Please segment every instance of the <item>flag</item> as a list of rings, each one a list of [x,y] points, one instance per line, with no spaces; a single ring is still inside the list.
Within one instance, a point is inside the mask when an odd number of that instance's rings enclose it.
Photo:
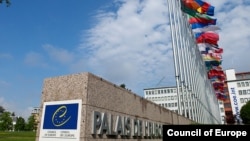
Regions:
[[[183,11],[188,13],[193,12],[191,13],[196,12],[203,14],[205,14],[213,16],[214,14],[214,6],[213,6],[208,3],[201,0],[182,0],[181,3],[181,7]]]
[[[204,14],[210,15],[213,16],[214,15],[214,11],[215,7],[206,2],[205,2],[201,0],[195,0],[200,6],[197,10],[199,13]]]
[[[218,19],[203,16],[202,18],[201,16],[199,17],[196,16],[196,17],[190,15],[188,20],[190,24],[199,23],[206,24],[210,25],[209,24],[215,25],[216,24],[216,20]]]
[[[193,25],[192,31],[195,33],[204,32],[210,31],[214,31],[214,32],[222,29],[219,29],[221,28],[216,25],[208,24],[210,25],[205,25],[201,26]]]
[[[207,43],[211,44],[218,45],[217,43],[219,39],[219,37],[217,33],[215,32],[209,31],[207,32],[197,33],[196,36],[196,42],[199,43]]]

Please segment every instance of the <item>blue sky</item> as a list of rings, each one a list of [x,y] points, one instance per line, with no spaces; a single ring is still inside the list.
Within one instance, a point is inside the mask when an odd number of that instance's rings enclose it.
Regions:
[[[174,73],[174,69],[171,44],[171,38],[168,17],[168,9],[166,4],[166,0],[128,0],[124,1],[104,0],[38,0],[34,2],[33,0],[11,0],[11,6],[7,8],[5,4],[0,4],[0,105],[6,109],[14,112],[18,115],[27,118],[30,114],[32,108],[40,106],[43,81],[45,78],[84,72],[90,72],[111,82],[118,85],[124,83],[129,90],[143,97],[143,89],[161,86],[175,86]],[[234,1],[222,0],[206,0],[215,7],[215,16],[217,19],[217,24],[221,29],[219,32],[220,39],[218,43],[220,47],[224,49],[222,66],[224,70],[233,68],[238,72],[250,71],[249,55],[250,43],[250,27],[249,29],[250,17],[246,13],[250,13],[250,3],[243,0]]]

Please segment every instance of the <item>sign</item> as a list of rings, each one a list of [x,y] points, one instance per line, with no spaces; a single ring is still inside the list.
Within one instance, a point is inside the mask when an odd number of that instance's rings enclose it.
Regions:
[[[65,141],[79,141],[80,139],[80,131],[81,111],[82,101],[80,100],[69,100],[65,101],[60,101],[44,102],[43,109],[43,111],[41,121],[40,132],[39,141],[54,141],[59,139],[63,139]]]

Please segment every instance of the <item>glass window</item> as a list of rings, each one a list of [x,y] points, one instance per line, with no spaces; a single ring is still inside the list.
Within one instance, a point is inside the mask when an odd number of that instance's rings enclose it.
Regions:
[[[237,91],[239,92],[239,95],[242,95],[242,90]]]
[[[248,88],[247,93],[250,94],[250,89],[249,90]]]
[[[224,106],[226,108],[231,108],[231,104],[229,103],[225,103]]]
[[[176,93],[176,89],[173,89],[173,92]]]
[[[174,107],[174,103],[171,103],[171,106]]]
[[[246,90],[243,90],[243,93],[244,95],[247,94]]]
[[[249,82],[244,83],[247,85],[245,86],[249,86]]]
[[[249,102],[248,101],[248,98],[245,98],[245,103]]]
[[[241,82],[241,86],[244,87],[245,87],[245,83],[243,82]]]
[[[244,103],[244,98],[240,98],[240,102],[243,103]]]
[[[237,84],[238,87],[241,87],[241,85],[239,81]]]
[[[220,108],[220,111],[223,112],[224,112],[224,108]]]

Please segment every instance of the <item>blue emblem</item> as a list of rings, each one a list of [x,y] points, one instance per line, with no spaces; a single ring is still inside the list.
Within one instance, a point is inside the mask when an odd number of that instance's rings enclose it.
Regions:
[[[74,103],[72,104],[68,104],[50,105],[46,105],[45,107],[45,111],[44,120],[43,129],[77,129],[78,110],[78,103]]]

